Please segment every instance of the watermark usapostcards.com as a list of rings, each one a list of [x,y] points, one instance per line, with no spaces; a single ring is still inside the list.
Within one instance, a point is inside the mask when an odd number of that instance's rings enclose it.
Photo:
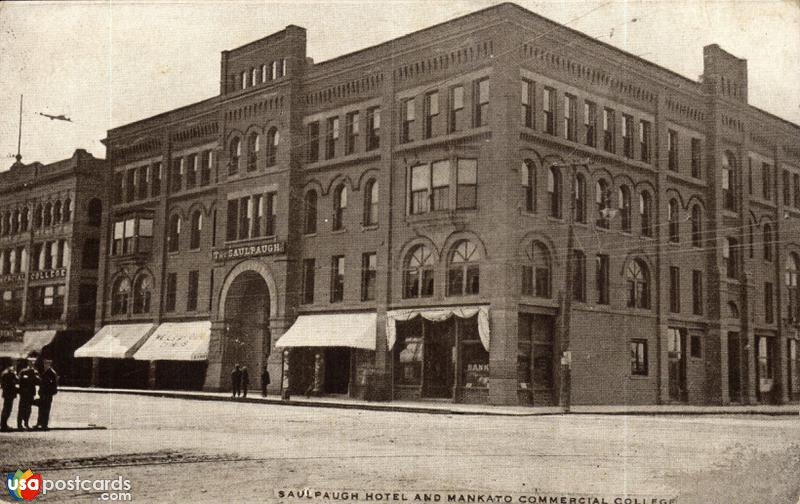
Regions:
[[[132,501],[131,481],[120,476],[114,479],[87,479],[76,476],[70,479],[56,478],[45,478],[39,473],[35,473],[30,469],[25,470],[19,469],[15,472],[7,472],[6,477],[6,489],[10,497],[15,501],[32,501],[40,495],[55,492],[71,492],[96,493],[99,501],[114,502],[123,502]]]

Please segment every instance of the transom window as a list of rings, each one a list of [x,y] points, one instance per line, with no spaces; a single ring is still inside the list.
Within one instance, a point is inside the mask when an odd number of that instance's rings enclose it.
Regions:
[[[633,308],[650,309],[649,282],[649,273],[647,267],[640,258],[629,262],[626,272],[626,280],[628,288],[628,295],[627,306]]]
[[[480,253],[477,248],[471,241],[463,240],[455,245],[451,253],[450,257],[448,273],[448,295],[471,295],[478,294],[480,285],[479,274],[479,269]]]
[[[434,270],[435,260],[432,252],[426,245],[419,245],[412,249],[407,258],[404,270],[404,282],[403,293],[405,298],[429,297],[433,295],[434,285]]]

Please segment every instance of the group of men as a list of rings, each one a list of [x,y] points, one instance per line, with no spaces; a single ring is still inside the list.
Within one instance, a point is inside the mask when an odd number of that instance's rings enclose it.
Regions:
[[[7,367],[0,375],[0,385],[2,389],[3,404],[0,422],[0,431],[6,432],[12,430],[8,423],[15,398],[19,395],[19,401],[17,411],[17,430],[41,429],[46,431],[49,427],[49,419],[53,396],[57,394],[58,388],[58,375],[52,367],[52,361],[47,359],[43,360],[42,372],[38,373],[34,367],[32,359],[22,359],[17,362],[16,368],[12,365]],[[38,417],[37,424],[32,428],[29,423],[33,405],[38,406]],[[37,387],[38,386],[38,400],[36,397]]]
[[[249,386],[249,373],[246,366],[241,366],[237,363],[231,373],[232,393],[232,397],[247,397],[247,393]],[[266,366],[264,366],[261,375],[261,388],[262,396],[266,398],[267,392],[267,386],[270,382],[270,376]]]

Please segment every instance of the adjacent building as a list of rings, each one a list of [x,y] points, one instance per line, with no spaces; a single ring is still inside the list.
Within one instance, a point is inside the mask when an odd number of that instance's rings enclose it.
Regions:
[[[253,387],[263,366],[270,370],[273,393],[343,394],[388,399],[437,399],[498,404],[554,405],[568,389],[574,404],[787,402],[799,400],[797,271],[800,264],[800,127],[749,105],[747,63],[713,44],[703,49],[704,75],[696,82],[507,2],[319,64],[306,55],[306,30],[295,26],[221,54],[220,94],[204,101],[110,130],[106,140],[112,199],[103,230],[95,338],[75,355],[94,358],[94,383],[227,389],[235,362],[248,367]],[[560,387],[565,366],[571,368],[571,387]]]

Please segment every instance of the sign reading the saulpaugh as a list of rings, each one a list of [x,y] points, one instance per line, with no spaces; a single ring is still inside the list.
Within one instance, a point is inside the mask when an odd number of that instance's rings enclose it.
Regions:
[[[214,261],[225,261],[231,259],[247,258],[248,257],[272,255],[285,253],[285,242],[271,242],[255,245],[249,245],[229,247],[212,251],[212,257]]]

